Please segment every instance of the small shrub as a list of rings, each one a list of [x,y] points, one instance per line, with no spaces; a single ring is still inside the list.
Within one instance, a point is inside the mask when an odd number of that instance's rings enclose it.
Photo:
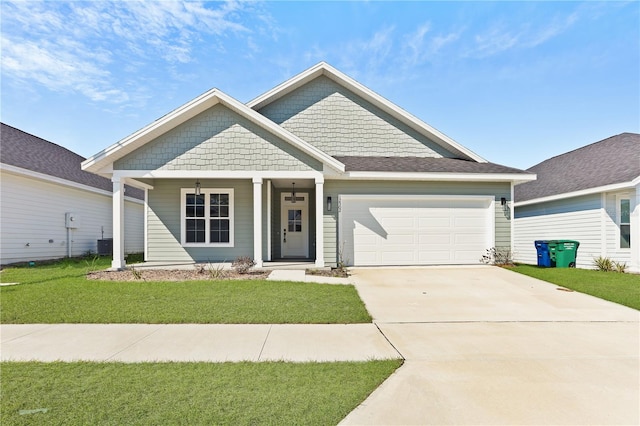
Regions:
[[[344,248],[345,242],[343,242],[340,246],[338,251],[338,255],[337,268],[335,268],[338,272],[341,275],[348,276],[347,265],[349,263],[349,259],[344,257]]]
[[[224,264],[219,264],[215,265],[210,262],[206,264],[198,264],[194,265],[196,269],[197,273],[201,275],[206,273],[209,275],[210,279],[215,280],[219,279],[224,278],[225,274],[224,273]]]
[[[252,267],[256,264],[254,260],[247,256],[240,256],[233,261],[232,266],[238,274],[245,274],[249,272]]]
[[[87,266],[87,273],[93,272],[99,269],[97,263],[100,259],[98,255],[94,255],[91,261],[87,260],[85,260],[85,262]]]
[[[613,262],[614,270],[619,273],[625,273],[627,268],[627,264],[624,262]]]
[[[610,259],[605,257],[599,256],[598,258],[594,258],[593,263],[593,264],[598,271],[608,272],[614,270],[614,262]]]
[[[486,250],[486,254],[483,255],[480,261],[486,264],[491,264],[499,266],[508,266],[514,264],[513,259],[513,254],[510,248],[506,247],[493,247]]]
[[[133,276],[135,280],[141,280],[143,279],[141,270],[140,272],[132,266],[130,269]]]

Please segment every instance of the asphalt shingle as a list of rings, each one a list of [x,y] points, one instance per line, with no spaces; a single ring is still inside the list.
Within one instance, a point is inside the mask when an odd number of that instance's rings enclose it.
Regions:
[[[529,174],[529,172],[492,163],[482,163],[460,159],[444,158],[393,157],[351,156],[335,156],[337,160],[345,164],[346,171],[402,172],[435,173],[460,173],[513,174]]]
[[[630,133],[623,133],[546,160],[528,169],[528,171],[537,174],[537,180],[517,185],[514,190],[514,194],[516,202],[524,201],[567,193],[614,184],[629,182],[640,176],[640,134]]]
[[[111,192],[112,184],[109,179],[81,170],[81,162],[86,159],[63,147],[0,122],[0,162],[9,165],[78,183]],[[126,191],[127,196],[144,200],[144,194],[141,190],[127,186]]]

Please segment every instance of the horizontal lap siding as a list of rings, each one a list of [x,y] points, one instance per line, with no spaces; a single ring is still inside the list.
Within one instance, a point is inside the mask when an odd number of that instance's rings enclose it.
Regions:
[[[537,251],[533,241],[563,239],[576,240],[580,242],[576,261],[578,267],[585,268],[592,268],[593,258],[601,255],[602,246],[601,242],[602,232],[602,212],[600,208],[600,194],[588,196],[527,206],[518,207],[516,211],[514,247],[514,257],[517,262],[532,264],[537,264]]]
[[[439,182],[391,181],[352,181],[326,180],[324,188],[325,192],[324,197],[332,196],[334,206],[331,212],[325,211],[324,222],[324,235],[325,263],[334,266],[339,259],[338,253],[340,245],[338,239],[338,196],[347,194],[386,195],[474,195],[486,195],[495,197],[495,245],[501,247],[510,247],[511,242],[510,235],[510,212],[505,212],[499,201],[503,197],[509,200],[510,194],[510,183],[473,183]]]
[[[194,261],[207,262],[231,261],[240,256],[246,256],[253,257],[253,189],[251,180],[204,180],[200,179],[202,188],[234,188],[234,247],[181,247],[181,202],[180,188],[190,188],[193,184],[193,180],[155,180],[154,189],[149,191],[148,236],[148,261]]]
[[[72,256],[78,256],[90,252],[97,253],[97,240],[102,238],[102,230],[104,230],[104,238],[112,238],[112,197],[110,196],[11,174],[3,173],[0,186],[2,201],[0,209],[1,263],[5,264],[17,262],[62,258],[67,256],[67,240],[65,222],[65,213],[72,212],[76,214],[79,220],[78,228],[70,231]],[[134,202],[125,201],[125,253],[143,252],[143,204]]]

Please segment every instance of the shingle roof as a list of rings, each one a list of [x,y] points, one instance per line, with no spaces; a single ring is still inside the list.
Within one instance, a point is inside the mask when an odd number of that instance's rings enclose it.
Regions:
[[[529,172],[492,163],[482,163],[466,160],[446,158],[390,157],[348,156],[337,156],[334,158],[346,165],[346,171],[402,172],[437,173],[465,173],[508,174],[529,174]]]
[[[546,160],[527,170],[537,174],[537,180],[516,186],[514,190],[515,201],[519,202],[614,184],[630,182],[640,175],[640,134],[630,133],[623,133]]]
[[[0,122],[0,162],[9,165],[67,180],[111,192],[112,184],[110,180],[92,173],[81,171],[81,162],[86,159],[65,148]],[[125,195],[144,200],[144,194],[141,190],[127,186]]]

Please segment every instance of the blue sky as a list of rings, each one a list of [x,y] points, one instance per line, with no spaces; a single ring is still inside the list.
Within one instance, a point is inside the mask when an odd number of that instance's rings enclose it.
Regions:
[[[66,147],[84,156],[92,155],[215,86],[244,103],[320,61],[327,62],[490,161],[525,169],[547,158],[623,132],[640,132],[640,2],[199,2],[91,2],[37,1],[19,2],[1,0],[1,121]]]

